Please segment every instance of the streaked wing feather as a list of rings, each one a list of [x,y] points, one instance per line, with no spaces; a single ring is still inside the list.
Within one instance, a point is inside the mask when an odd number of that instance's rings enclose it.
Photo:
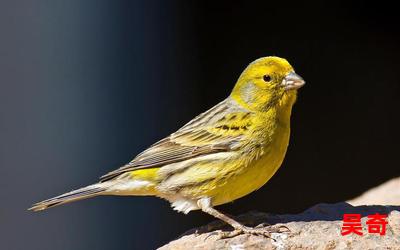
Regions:
[[[227,99],[207,111],[199,115],[176,132],[154,144],[137,156],[129,163],[122,167],[105,175],[99,179],[103,182],[112,179],[124,173],[139,169],[159,167],[169,164],[186,160],[199,156],[221,152],[226,152],[232,150],[232,146],[240,140],[241,134],[233,135],[226,135],[226,133],[220,132],[213,130],[214,126],[226,113],[227,109],[234,109],[231,107],[227,106]]]

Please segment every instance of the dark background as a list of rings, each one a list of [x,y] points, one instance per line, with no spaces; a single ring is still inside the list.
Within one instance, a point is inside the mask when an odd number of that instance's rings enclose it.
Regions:
[[[285,162],[277,174],[265,187],[238,201],[219,207],[224,211],[237,214],[252,210],[280,213],[297,213],[316,203],[343,201],[400,174],[398,161],[400,132],[399,105],[399,78],[400,34],[397,22],[399,9],[384,2],[262,1],[258,2],[216,1],[1,1],[0,10],[0,249],[153,249],[173,239],[188,229],[208,222],[213,219],[199,212],[193,212],[186,216],[173,211],[165,201],[151,197],[102,197],[80,202],[38,213],[25,211],[32,203],[97,181],[97,177],[126,163],[152,143],[174,131],[195,116],[225,98],[246,65],[258,57],[276,55],[287,58],[307,83],[300,93],[292,118],[292,137]]]

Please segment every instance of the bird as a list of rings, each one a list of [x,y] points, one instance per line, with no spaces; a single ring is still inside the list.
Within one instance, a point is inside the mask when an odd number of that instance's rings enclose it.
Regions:
[[[153,144],[125,165],[100,177],[97,183],[33,204],[29,210],[38,211],[75,201],[102,195],[133,196],[155,196],[169,201],[174,210],[186,214],[194,210],[200,210],[232,226],[234,231],[222,232],[221,238],[232,237],[241,234],[251,234],[269,236],[277,229],[249,227],[216,209],[218,205],[229,203],[257,190],[270,180],[282,164],[289,144],[290,132],[290,119],[293,105],[296,101],[298,89],[306,83],[295,71],[286,59],[275,56],[266,56],[251,62],[242,72],[229,96],[205,112],[197,116],[175,132]]]

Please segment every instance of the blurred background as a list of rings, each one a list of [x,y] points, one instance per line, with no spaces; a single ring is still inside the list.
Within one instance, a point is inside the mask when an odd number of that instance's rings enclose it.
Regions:
[[[289,148],[283,166],[272,180],[261,189],[244,198],[220,207],[222,211],[237,215],[252,210],[277,213],[297,213],[317,203],[342,201],[356,196],[366,190],[400,174],[398,159],[400,132],[399,104],[400,82],[399,72],[400,34],[397,22],[398,9],[384,2],[346,1],[259,1],[67,1],[54,0],[50,1],[0,1],[0,10],[0,249],[154,249],[175,238],[190,228],[208,223],[212,218],[199,212],[193,212],[185,216],[172,210],[167,202],[153,197],[100,197],[37,213],[25,211],[32,203],[97,181],[99,176],[124,164],[151,144],[177,129],[196,115],[206,110],[227,96],[244,67],[259,56],[276,55],[287,58],[307,83],[300,93],[292,118],[292,134]]]

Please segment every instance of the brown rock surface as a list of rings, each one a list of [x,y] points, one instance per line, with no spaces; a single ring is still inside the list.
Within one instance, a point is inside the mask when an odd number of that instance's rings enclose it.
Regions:
[[[384,205],[400,205],[400,177],[392,179],[386,182],[381,185],[371,189],[364,193],[360,196],[347,202],[355,206],[358,205],[377,205],[375,204]]]
[[[354,204],[368,204],[379,201],[386,205],[358,206],[354,206],[345,202],[333,204],[319,204],[312,207],[302,213],[293,215],[292,214],[278,215],[255,212],[251,212],[237,217],[238,220],[250,226],[254,226],[263,223],[267,223],[278,226],[284,225],[291,229],[291,233],[272,234],[273,240],[261,236],[249,235],[240,235],[230,239],[216,240],[216,234],[222,230],[231,230],[231,228],[218,221],[213,222],[205,226],[191,230],[179,238],[160,248],[161,250],[206,249],[230,249],[234,250],[245,249],[327,249],[396,249],[400,250],[400,206],[388,205],[389,201],[399,205],[400,201],[392,198],[386,200],[385,197],[376,197],[367,193],[358,198],[351,201]],[[342,236],[341,231],[342,221],[344,213],[356,213],[362,215],[363,236],[353,234]],[[368,233],[366,222],[368,215],[376,213],[388,214],[387,223],[386,235],[372,234]],[[400,182],[400,178],[393,182],[390,181],[377,188],[372,189],[371,192],[377,195],[389,194],[392,192],[388,188],[398,188],[396,185]],[[398,194],[399,190],[391,190]]]

